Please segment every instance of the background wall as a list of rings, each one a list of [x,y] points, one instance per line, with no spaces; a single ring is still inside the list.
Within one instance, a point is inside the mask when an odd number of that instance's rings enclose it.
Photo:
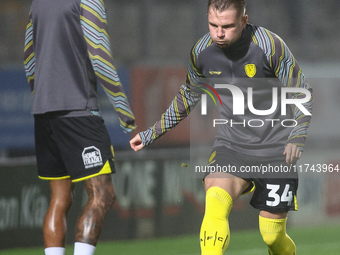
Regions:
[[[129,0],[123,1],[112,0],[106,1],[113,53],[116,62],[128,65],[140,63],[144,64],[148,61],[156,61],[149,64],[180,62],[186,65],[189,55],[189,51],[195,41],[207,32],[206,11],[207,0],[174,0],[170,1],[158,0]],[[312,0],[250,0],[248,6],[249,22],[266,27],[278,34],[285,40],[299,61],[327,62],[332,61],[338,61],[340,54],[338,50],[338,41],[340,36],[337,28],[340,18],[337,12],[340,6],[340,2],[336,0],[326,0],[322,1]],[[0,0],[0,20],[2,25],[0,29],[0,67],[5,68],[11,67],[20,68],[22,64],[23,37],[31,1],[23,0]]]

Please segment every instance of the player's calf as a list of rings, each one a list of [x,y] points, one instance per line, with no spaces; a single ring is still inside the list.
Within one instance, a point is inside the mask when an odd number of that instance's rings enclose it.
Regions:
[[[228,219],[231,208],[233,203],[232,199],[228,193],[221,188],[217,187],[212,187],[207,190],[206,197],[206,204],[205,213],[201,228],[200,235],[200,240],[202,255],[222,255],[228,246],[230,238],[230,233]]]
[[[85,180],[84,183],[86,190],[88,194],[89,198],[77,222],[76,233],[76,241],[89,244],[95,246],[99,238],[103,225],[106,214],[112,206],[115,200],[115,195],[111,177],[108,173],[104,175],[101,175]]]

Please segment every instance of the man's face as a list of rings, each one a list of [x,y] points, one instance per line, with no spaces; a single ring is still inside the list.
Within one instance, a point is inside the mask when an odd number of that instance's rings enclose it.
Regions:
[[[242,29],[246,26],[247,20],[247,15],[239,15],[234,7],[231,7],[225,10],[221,11],[217,11],[214,7],[210,7],[208,13],[208,17],[209,29],[212,40],[220,47],[223,48],[228,47],[239,39],[242,33]]]

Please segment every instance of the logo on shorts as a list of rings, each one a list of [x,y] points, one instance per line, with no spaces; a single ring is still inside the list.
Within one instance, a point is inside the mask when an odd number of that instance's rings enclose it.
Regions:
[[[103,165],[103,163],[101,153],[99,149],[94,146],[90,146],[83,149],[82,156],[85,168],[90,168]]]

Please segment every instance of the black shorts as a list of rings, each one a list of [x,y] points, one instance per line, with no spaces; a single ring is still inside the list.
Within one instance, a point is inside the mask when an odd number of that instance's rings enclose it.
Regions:
[[[115,172],[114,163],[114,154],[109,135],[105,126],[103,119],[99,116],[66,117],[56,116],[52,116],[47,113],[42,115],[35,115],[35,137],[37,164],[38,175],[40,179],[54,180],[71,178],[73,182],[81,181],[102,174],[110,174]]]
[[[297,200],[296,198],[298,186],[298,175],[294,168],[286,163],[284,155],[279,155],[276,157],[263,157],[248,155],[223,147],[217,147],[211,154],[207,168],[207,172],[205,177],[211,173],[218,172],[224,172],[243,179],[249,181],[251,184],[246,192],[251,190],[255,186],[254,192],[250,203],[254,208],[274,213],[286,212],[290,210],[297,210]]]

